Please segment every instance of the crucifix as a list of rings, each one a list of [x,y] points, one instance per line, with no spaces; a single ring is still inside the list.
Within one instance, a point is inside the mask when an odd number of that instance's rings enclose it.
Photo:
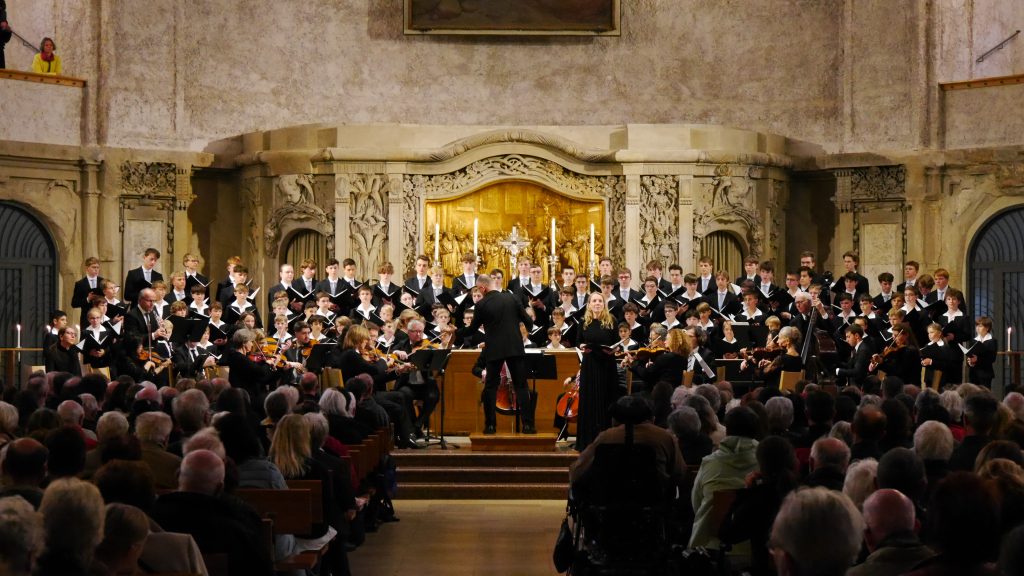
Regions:
[[[517,261],[518,255],[522,250],[530,245],[529,237],[518,235],[518,226],[513,226],[511,234],[506,239],[499,242],[499,245],[508,250],[510,254],[510,274],[514,275],[517,274]]]

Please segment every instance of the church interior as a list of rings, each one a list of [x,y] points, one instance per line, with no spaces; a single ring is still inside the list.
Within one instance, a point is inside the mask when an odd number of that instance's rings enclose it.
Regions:
[[[383,264],[392,263],[398,283],[412,275],[418,255],[428,255],[453,281],[465,252],[479,253],[481,268],[515,276],[508,240],[522,242],[520,254],[542,264],[544,283],[554,284],[563,265],[595,274],[598,257],[630,270],[637,291],[652,259],[696,274],[702,256],[737,277],[747,256],[774,263],[776,275],[798,269],[804,251],[816,253],[818,272],[844,273],[843,254],[853,251],[874,295],[885,271],[902,280],[904,262],[917,261],[922,272],[945,268],[974,316],[989,316],[1001,350],[1020,350],[1024,310],[1024,49],[1024,3],[1008,0],[753,0],[566,0],[553,25],[538,32],[440,30],[445,19],[477,27],[494,0],[146,0],[6,0],[7,21],[19,37],[5,44],[6,69],[0,69],[0,286],[0,348],[39,347],[52,309],[68,310],[86,258],[97,257],[104,277],[123,279],[151,247],[162,254],[156,269],[169,277],[187,253],[198,256],[202,274],[221,281],[228,258],[240,257],[256,286],[274,286],[283,263],[353,259],[359,277],[373,280]],[[64,66],[60,77],[30,72],[37,41],[52,37]],[[564,506],[549,510],[537,569],[504,573],[545,573]],[[572,19],[608,8],[614,19],[605,29],[573,28]],[[1008,357],[997,362],[994,380],[1001,389],[1020,383]],[[383,548],[373,559],[405,571]],[[264,318],[273,317],[263,293],[255,301]],[[9,380],[15,369],[6,355],[2,369]]]

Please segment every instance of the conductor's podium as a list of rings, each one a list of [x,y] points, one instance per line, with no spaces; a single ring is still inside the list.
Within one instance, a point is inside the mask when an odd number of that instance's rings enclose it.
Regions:
[[[451,353],[444,378],[438,378],[438,384],[441,388],[444,405],[444,434],[449,435],[474,435],[483,433],[484,417],[481,399],[483,384],[479,378],[473,375],[472,370],[480,354],[479,350],[455,350]],[[557,379],[536,379],[536,389],[538,397],[535,415],[537,431],[541,433],[558,433],[552,426],[557,399],[563,392],[563,381],[570,376],[575,376],[580,365],[577,353],[574,349],[561,351],[543,351],[545,355],[555,356]],[[499,414],[497,421],[498,434],[513,434],[515,425],[515,416]],[[432,413],[430,428],[436,433],[441,430],[441,406]],[[535,382],[528,377],[527,384],[532,390]]]

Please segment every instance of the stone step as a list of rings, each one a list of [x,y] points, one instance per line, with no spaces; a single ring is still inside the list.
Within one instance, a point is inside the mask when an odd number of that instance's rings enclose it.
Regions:
[[[466,467],[462,468],[405,466],[398,467],[398,481],[401,486],[420,483],[447,483],[460,485],[473,484],[552,484],[565,485],[568,481],[568,470],[563,467]]]
[[[573,453],[477,452],[462,449],[445,451],[423,450],[399,450],[392,453],[398,467],[437,467],[458,468],[519,467],[540,468],[544,467],[568,469],[569,465],[576,460],[577,455]]]
[[[568,493],[568,484],[516,484],[482,483],[459,484],[445,483],[400,483],[395,499],[417,500],[430,499],[477,499],[514,500],[535,499],[566,500]]]

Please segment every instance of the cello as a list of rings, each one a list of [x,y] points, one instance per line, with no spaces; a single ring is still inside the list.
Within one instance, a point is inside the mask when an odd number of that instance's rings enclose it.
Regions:
[[[504,415],[511,415],[516,413],[518,406],[515,391],[512,385],[510,374],[507,364],[503,363],[500,373],[499,385],[496,394],[495,407],[497,412]]]
[[[575,377],[566,379],[564,394],[560,397],[556,405],[556,414],[568,422],[573,422],[577,421],[578,415],[578,401],[580,382],[580,372],[578,371]]]

